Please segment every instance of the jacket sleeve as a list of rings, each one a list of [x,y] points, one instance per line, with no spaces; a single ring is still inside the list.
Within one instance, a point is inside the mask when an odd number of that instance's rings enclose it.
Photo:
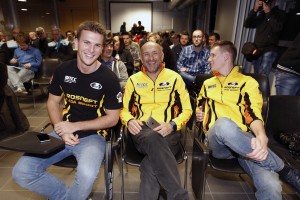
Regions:
[[[262,21],[264,18],[265,14],[261,12],[256,12],[252,9],[249,13],[244,23],[244,27],[249,28],[256,28],[256,27],[260,21]]]
[[[130,119],[134,119],[134,116],[131,114],[129,106],[130,101],[132,94],[133,96],[134,90],[134,86],[132,81],[131,78],[129,78],[125,86],[125,90],[123,98],[123,108],[121,109],[120,116],[121,121],[123,125],[127,126],[128,122]]]
[[[263,121],[262,114],[262,110],[263,100],[262,95],[259,89],[259,86],[256,80],[252,78],[248,78],[250,79],[248,80],[245,88],[244,89],[244,93],[245,111],[244,115],[246,120],[246,124],[249,125],[255,120],[259,120]]]
[[[191,116],[193,111],[192,111],[189,94],[187,90],[184,82],[180,75],[178,75],[177,82],[178,80],[177,89],[178,93],[179,93],[182,106],[182,112],[177,116],[179,117],[174,118],[172,121],[176,123],[177,127],[177,130],[179,130],[187,123]]]

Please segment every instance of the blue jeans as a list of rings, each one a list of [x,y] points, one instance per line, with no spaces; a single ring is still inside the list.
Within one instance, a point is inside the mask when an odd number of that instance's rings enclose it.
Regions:
[[[8,74],[8,85],[14,90],[16,90],[18,88],[24,88],[24,87],[23,83],[28,81],[34,78],[34,72],[30,70],[25,68],[19,69],[12,67],[7,66]]]
[[[262,200],[270,199],[271,200],[277,200],[282,199],[281,190],[282,192],[282,187],[277,172],[283,169],[284,165],[283,161],[274,153],[270,149],[267,158],[263,161],[257,161],[246,158],[246,155],[254,150],[251,147],[251,139],[254,135],[242,131],[233,121],[228,118],[223,117],[218,119],[215,123],[208,131],[205,136],[208,138],[208,146],[212,151],[212,155],[217,158],[221,158],[225,159],[232,158],[235,156],[233,153],[237,154],[238,159],[241,166],[248,174],[253,180],[256,190],[255,194],[257,199]]]
[[[263,52],[261,56],[256,60],[252,62],[252,63],[254,67],[254,73],[263,74],[264,74],[268,77],[270,73],[274,62],[278,54],[276,51],[266,51],[268,52]]]
[[[12,174],[16,183],[23,187],[47,198],[53,200],[83,200],[88,197],[93,187],[94,182],[98,174],[100,166],[103,161],[105,152],[105,144],[106,142],[104,137],[97,135],[92,135],[80,139],[80,144],[73,146],[65,145],[65,149],[49,157],[37,157],[26,154],[20,158],[15,166],[14,166]],[[46,171],[47,168],[53,164],[73,154],[75,156],[78,162],[75,179],[71,186],[68,187],[65,183]],[[59,138],[53,131],[50,135]]]
[[[287,95],[300,96],[300,76],[298,75],[283,71],[284,70],[276,70],[275,74],[276,78],[275,86],[276,88],[276,94],[279,95]]]
[[[196,77],[196,76],[191,75],[186,72],[180,72],[179,70],[179,73],[183,79],[185,83],[187,86],[187,87],[191,86],[194,81],[195,81]]]

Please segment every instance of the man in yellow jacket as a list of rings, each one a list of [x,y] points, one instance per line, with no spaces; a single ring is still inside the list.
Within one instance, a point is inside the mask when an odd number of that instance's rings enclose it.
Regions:
[[[300,172],[288,166],[273,152],[267,147],[268,139],[264,127],[261,112],[263,102],[258,83],[253,78],[244,75],[240,73],[233,63],[235,60],[237,52],[233,44],[228,41],[218,41],[213,46],[210,53],[209,61],[212,71],[215,76],[205,81],[201,89],[199,96],[197,100],[198,104],[196,115],[197,121],[203,121],[203,129],[208,142],[208,146],[212,151],[212,155],[217,158],[227,159],[228,158],[237,157],[240,164],[253,180],[256,190],[255,195],[258,200],[264,199],[281,200],[282,196],[281,192],[282,188],[278,175],[285,181],[294,187],[299,194],[300,192]]]
[[[168,199],[179,199],[184,200],[188,199],[188,194],[181,186],[176,160],[174,156],[179,149],[180,134],[179,130],[187,123],[192,113],[189,96],[184,83],[180,75],[173,71],[165,68],[162,62],[164,57],[161,46],[153,42],[148,42],[141,48],[141,58],[143,65],[141,71],[129,77],[125,87],[125,92],[123,102],[124,107],[121,111],[121,119],[123,124],[127,126],[129,131],[132,135],[133,140],[139,152],[145,155],[140,167],[141,173],[141,181],[139,193],[139,199],[148,200],[153,200],[158,198],[160,187],[162,187],[167,191]],[[160,123],[154,128],[145,124],[150,116]]]

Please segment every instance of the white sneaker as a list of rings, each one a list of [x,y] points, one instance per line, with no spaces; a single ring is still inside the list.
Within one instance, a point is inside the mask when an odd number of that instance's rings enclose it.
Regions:
[[[15,93],[22,94],[28,94],[26,90],[23,88],[17,88],[15,91]]]

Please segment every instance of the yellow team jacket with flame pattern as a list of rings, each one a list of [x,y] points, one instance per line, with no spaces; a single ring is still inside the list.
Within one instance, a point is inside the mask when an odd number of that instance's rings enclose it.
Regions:
[[[200,91],[197,101],[197,110],[201,104],[204,108],[203,132],[207,132],[210,127],[214,124],[217,119],[222,117],[226,117],[230,119],[236,123],[243,131],[248,132],[250,131],[249,125],[255,120],[262,120],[262,116],[261,113],[262,109],[263,101],[261,93],[259,89],[259,85],[256,80],[249,76],[244,75],[238,72],[239,67],[234,67],[231,72],[227,77],[215,76],[205,81]]]
[[[155,83],[145,72],[145,68],[141,71],[129,77],[126,84],[123,100],[123,108],[120,115],[123,124],[127,125],[128,121],[131,119],[138,119],[145,123],[150,115],[159,122],[168,122],[172,121],[176,123],[178,131],[188,122],[192,112],[189,96],[184,82],[179,74],[169,69],[167,69],[162,65],[162,69],[155,81]]]

